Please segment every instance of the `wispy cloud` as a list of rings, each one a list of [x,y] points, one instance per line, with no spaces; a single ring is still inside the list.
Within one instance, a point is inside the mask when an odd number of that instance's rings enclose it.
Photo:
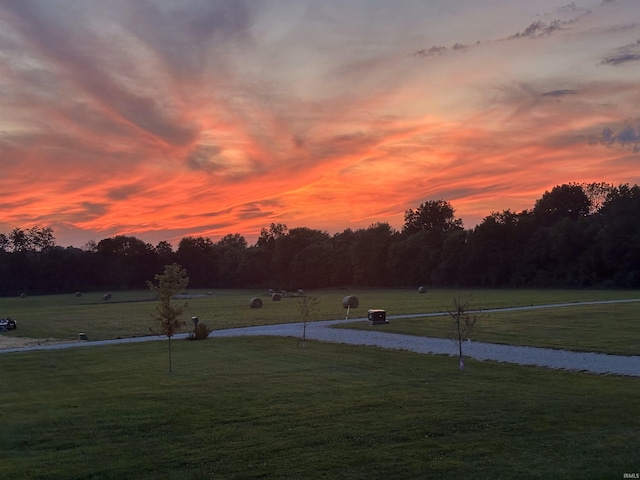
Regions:
[[[555,97],[560,97],[568,95],[575,95],[579,92],[577,90],[569,89],[559,89],[541,93],[540,95],[544,97],[546,96]]]
[[[433,197],[451,200],[468,227],[493,210],[528,208],[545,189],[567,181],[640,182],[640,177],[629,169],[629,156],[637,153],[637,97],[640,13],[632,1],[582,3],[475,1],[412,4],[400,8],[389,0],[358,2],[181,0],[100,1],[88,0],[25,0],[0,4],[0,231],[37,224],[52,226],[61,241],[82,245],[86,240],[119,233],[138,235],[149,241],[177,240],[177,236],[241,233],[252,239],[272,221],[336,231],[384,220],[400,228],[405,210]]]
[[[636,42],[619,47],[602,59],[601,63],[605,65],[611,65],[616,66],[630,62],[634,62],[640,60],[640,38]]]
[[[545,18],[535,20],[522,30],[504,37],[490,37],[478,40],[472,45],[457,42],[449,47],[442,45],[433,45],[427,48],[422,48],[414,51],[413,56],[422,57],[427,57],[442,56],[451,53],[464,53],[475,46],[483,45],[489,43],[508,40],[529,39],[535,39],[547,37],[557,32],[565,30],[570,26],[578,22],[592,12],[588,9],[578,6],[574,2],[558,8],[556,13],[551,15],[546,14],[538,15]],[[549,20],[545,17],[551,17]]]
[[[433,46],[426,49],[420,49],[413,53],[414,56],[424,57],[435,56],[440,56],[445,55],[450,52],[455,52],[462,53],[466,52],[469,48],[469,46],[460,43],[456,43],[449,48],[445,46]]]
[[[590,136],[590,141],[594,144],[599,144],[611,147],[617,145],[623,146],[629,148],[635,153],[640,152],[640,120],[635,122],[635,124],[627,123],[615,128],[613,128],[608,126],[603,128],[599,134]]]

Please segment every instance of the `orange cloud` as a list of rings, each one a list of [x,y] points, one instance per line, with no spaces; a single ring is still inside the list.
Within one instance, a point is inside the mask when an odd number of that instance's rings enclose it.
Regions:
[[[637,183],[638,137],[636,44],[628,36],[640,36],[640,13],[625,3],[598,6],[589,12],[567,8],[538,17],[512,3],[499,20],[492,10],[464,0],[454,16],[428,9],[396,9],[382,2],[363,22],[354,8],[338,2],[296,4],[296,26],[283,24],[276,6],[239,2],[217,5],[187,0],[177,5],[129,2],[107,8],[89,1],[66,11],[63,4],[16,2],[0,6],[0,188],[0,231],[37,224],[52,227],[61,244],[79,244],[117,234],[134,235],[154,243],[193,234],[217,238],[239,232],[251,241],[272,222],[323,229],[332,233],[381,221],[401,229],[404,211],[430,199],[448,199],[469,229],[492,211],[529,209],[544,191],[565,182]],[[477,27],[483,14],[496,26],[496,33]],[[463,39],[457,33],[461,24],[468,25]],[[431,53],[431,45],[447,46]]]

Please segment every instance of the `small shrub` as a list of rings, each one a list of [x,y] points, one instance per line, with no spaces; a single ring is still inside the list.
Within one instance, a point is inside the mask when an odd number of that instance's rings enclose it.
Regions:
[[[208,338],[208,337],[212,330],[205,323],[199,322],[195,327],[192,333],[188,338],[194,340],[202,340]]]

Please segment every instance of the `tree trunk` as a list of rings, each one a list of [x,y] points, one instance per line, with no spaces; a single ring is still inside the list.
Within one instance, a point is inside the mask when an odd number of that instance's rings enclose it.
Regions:
[[[302,347],[303,349],[306,348],[306,332],[307,322],[305,321],[303,325],[303,338]]]

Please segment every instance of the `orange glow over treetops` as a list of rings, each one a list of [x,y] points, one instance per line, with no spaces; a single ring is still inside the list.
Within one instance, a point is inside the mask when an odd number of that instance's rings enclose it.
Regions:
[[[386,221],[400,230],[405,212],[427,200],[448,200],[469,229],[493,211],[526,209],[555,185],[572,182],[640,183],[640,119],[636,109],[640,91],[640,9],[635,1],[588,1],[582,6],[549,0],[519,6],[505,0],[486,7],[464,0],[451,11],[427,5],[394,9],[392,1],[375,2],[364,15],[353,3],[298,1],[289,4],[292,22],[283,22],[283,3],[206,5],[186,0],[178,5],[125,3],[107,10],[100,2],[11,2],[0,5],[0,93],[0,233],[35,225],[52,227],[60,245],[77,245],[119,234],[133,235],[153,244],[165,239],[175,244],[186,235],[217,238],[240,232],[252,244],[262,228],[275,223],[321,229],[333,233]],[[482,28],[483,15],[493,28]],[[217,19],[203,25],[201,18]]]

